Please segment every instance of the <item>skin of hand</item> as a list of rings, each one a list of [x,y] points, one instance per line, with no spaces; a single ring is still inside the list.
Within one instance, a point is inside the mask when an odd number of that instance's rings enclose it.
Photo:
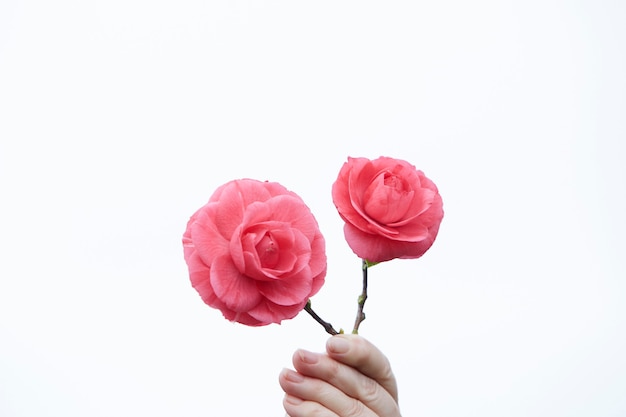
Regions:
[[[326,354],[310,352],[300,349],[295,352],[292,359],[295,370],[285,369],[280,373],[279,382],[285,394],[283,405],[289,417],[401,417],[398,405],[397,384],[389,362],[383,353],[367,340],[357,335],[347,334],[333,336],[326,342]]]

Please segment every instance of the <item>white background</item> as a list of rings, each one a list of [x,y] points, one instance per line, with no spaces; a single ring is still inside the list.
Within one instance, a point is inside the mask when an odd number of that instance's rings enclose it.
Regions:
[[[277,181],[301,195],[313,211],[327,240],[329,264],[327,284],[314,299],[316,309],[337,327],[351,328],[360,284],[359,260],[347,248],[330,195],[331,185],[347,156],[389,156],[409,160],[439,184],[446,215],[435,246],[420,260],[390,262],[371,269],[367,317],[360,332],[388,354],[400,383],[401,407],[405,416],[569,416],[619,417],[626,416],[626,222],[626,31],[626,3],[615,0],[378,2],[62,0],[58,1],[3,0],[0,5],[0,411],[2,417],[47,416],[283,416],[277,376],[297,347],[321,351],[328,335],[305,313],[279,326],[248,328],[225,321],[219,312],[204,305],[189,283],[180,240],[188,218],[224,181],[244,177]]]

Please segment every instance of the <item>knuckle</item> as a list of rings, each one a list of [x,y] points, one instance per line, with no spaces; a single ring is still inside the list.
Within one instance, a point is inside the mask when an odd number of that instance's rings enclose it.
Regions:
[[[395,381],[395,377],[393,373],[390,365],[388,361],[386,361],[385,367],[381,373],[380,378],[380,382],[390,382]]]
[[[362,382],[360,390],[360,397],[364,403],[368,404],[376,401],[380,395],[380,385],[375,381],[371,379],[367,378]]]
[[[356,400],[352,400],[347,408],[341,415],[347,417],[360,417],[364,415],[365,410],[365,406],[361,402]]]
[[[342,367],[343,365],[335,361],[328,361],[324,370],[324,374],[322,377],[334,385],[341,378],[342,372]]]
[[[321,408],[320,406],[309,411],[305,416],[308,417],[327,417],[328,415],[328,411]]]

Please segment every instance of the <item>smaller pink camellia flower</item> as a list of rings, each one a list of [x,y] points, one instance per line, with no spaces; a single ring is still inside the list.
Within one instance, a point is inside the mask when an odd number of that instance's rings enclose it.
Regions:
[[[443,206],[442,199],[435,184],[420,171],[406,161],[385,157],[374,160],[363,158],[350,158],[342,167],[332,189],[332,197],[339,214],[345,222],[344,235],[353,252],[362,259],[374,263],[386,261],[396,258],[410,259],[422,256],[432,245],[437,235],[443,216]]]
[[[189,269],[191,283],[206,304],[220,310],[226,319],[252,326],[261,326],[295,317],[305,306],[310,297],[317,293],[324,282],[327,267],[324,240],[314,216],[300,197],[277,183],[243,179],[229,182],[218,188],[211,197],[208,203],[191,216],[183,236],[184,255]]]

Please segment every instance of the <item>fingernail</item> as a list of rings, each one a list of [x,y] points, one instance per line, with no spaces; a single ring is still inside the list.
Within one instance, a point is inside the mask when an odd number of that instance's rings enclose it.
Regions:
[[[292,405],[299,405],[303,403],[303,400],[299,398],[289,395],[285,395],[284,399],[285,401],[286,402]]]
[[[333,353],[340,354],[346,353],[349,349],[349,342],[341,337],[331,337],[327,342],[327,347],[328,351]]]
[[[297,351],[300,358],[304,363],[313,365],[317,363],[318,361],[318,354],[301,349]]]
[[[287,369],[283,370],[284,375],[285,379],[286,379],[291,382],[296,383],[300,383],[304,381],[304,377],[300,374],[291,370]]]

